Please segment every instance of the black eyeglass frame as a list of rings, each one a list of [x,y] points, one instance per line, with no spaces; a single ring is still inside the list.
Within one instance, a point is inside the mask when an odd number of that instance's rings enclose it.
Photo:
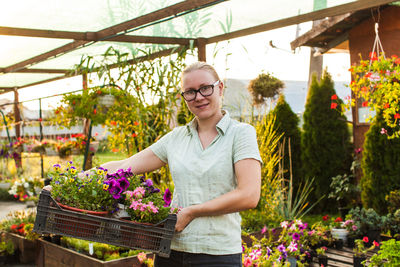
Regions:
[[[194,101],[196,98],[197,97],[197,93],[199,93],[204,97],[206,97],[212,95],[214,92],[214,87],[218,85],[220,82],[220,80],[217,80],[214,84],[208,85],[203,86],[196,90],[197,89],[193,89],[183,92],[181,92],[181,96],[188,102]],[[189,93],[187,92],[195,92],[195,95],[193,99],[187,100],[185,97],[185,93]],[[208,86],[211,86],[211,93],[206,95],[204,95],[201,91],[202,89],[206,88],[210,87]]]

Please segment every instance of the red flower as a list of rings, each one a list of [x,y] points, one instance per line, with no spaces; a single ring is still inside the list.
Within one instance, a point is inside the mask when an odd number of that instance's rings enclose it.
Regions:
[[[362,107],[367,107],[368,105],[368,101],[364,101],[362,104]]]
[[[396,58],[398,59],[395,59],[394,63],[396,64],[400,64],[400,58]]]
[[[323,221],[327,221],[329,219],[329,215],[326,215],[322,217]]]
[[[365,94],[368,90],[368,88],[364,86],[361,88],[362,93],[363,91]]]
[[[375,247],[379,247],[381,245],[379,243],[374,240],[373,243],[373,244]]]
[[[386,109],[390,107],[390,104],[389,103],[385,103],[384,106],[385,110]]]
[[[94,114],[97,114],[97,110],[95,108],[93,111]]]
[[[400,114],[398,113],[397,112],[394,116],[395,119],[400,119]]]
[[[370,52],[369,56],[371,61],[374,61],[378,60],[376,52]]]
[[[111,125],[116,126],[117,124],[117,122],[115,121],[110,121],[110,123]]]
[[[11,230],[14,231],[16,230],[17,226],[18,225],[14,224],[11,226]]]
[[[343,222],[343,219],[341,217],[337,217],[334,222]]]
[[[132,135],[133,138],[137,137],[137,135],[138,134],[134,133]]]
[[[369,72],[365,74],[364,77],[369,78],[372,74],[373,73]]]
[[[139,125],[139,122],[135,121],[134,124],[135,126]]]
[[[331,96],[331,100],[335,100],[338,99],[337,95],[335,94]]]
[[[331,109],[336,109],[336,108],[338,104],[336,103],[331,103]]]
[[[366,243],[368,243],[369,240],[367,236],[365,236],[364,238],[363,236],[363,241]]]
[[[95,92],[99,95],[103,93],[102,92],[101,90],[97,90],[97,92]]]

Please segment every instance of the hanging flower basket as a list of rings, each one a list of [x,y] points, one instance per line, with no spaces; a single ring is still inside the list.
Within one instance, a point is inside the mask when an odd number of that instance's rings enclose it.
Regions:
[[[361,60],[359,64],[351,67],[350,70],[353,76],[353,80],[350,85],[351,90],[356,99],[361,99],[362,103],[361,102],[362,107],[368,107],[371,111],[382,112],[384,120],[388,127],[382,130],[382,134],[386,134],[390,138],[395,138],[400,137],[400,82],[400,58],[394,55],[387,59],[383,54],[379,57],[372,53],[369,60]],[[356,105],[354,98],[351,102],[347,103],[347,107]]]

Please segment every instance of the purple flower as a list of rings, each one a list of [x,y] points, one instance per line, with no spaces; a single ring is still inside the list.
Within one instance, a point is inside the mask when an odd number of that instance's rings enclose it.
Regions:
[[[121,178],[117,180],[117,181],[119,185],[123,190],[124,191],[128,188],[130,184],[128,180],[124,177]]]
[[[172,197],[170,190],[167,188],[164,193],[163,197],[164,203],[165,201],[164,207],[166,207],[170,206],[171,202],[171,195]]]
[[[151,179],[147,179],[144,183],[145,183],[145,185],[149,187],[153,186],[153,183]]]
[[[298,240],[300,239],[300,235],[298,233],[294,233],[292,236],[293,240],[299,241]]]
[[[283,252],[284,252],[286,248],[285,247],[283,244],[281,244],[277,247],[278,251]]]
[[[307,228],[308,224],[306,223],[302,224],[301,224],[298,226],[299,230],[303,230]]]
[[[272,251],[268,246],[267,249],[267,255],[269,259],[270,255],[271,257]]]
[[[108,190],[111,195],[112,195],[114,199],[119,199],[121,196],[122,191],[123,191],[118,182],[114,180],[111,180],[107,182],[109,182],[109,186]]]

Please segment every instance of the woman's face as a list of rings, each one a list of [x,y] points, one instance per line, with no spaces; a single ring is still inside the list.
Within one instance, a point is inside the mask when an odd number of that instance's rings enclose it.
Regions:
[[[208,96],[204,96],[197,92],[195,100],[189,101],[185,100],[187,104],[190,111],[200,120],[208,119],[219,114],[220,110],[220,100],[222,95],[223,89],[223,83],[219,82],[214,86],[213,93]],[[197,70],[184,74],[182,81],[182,92],[186,92],[192,90],[197,90],[202,87],[211,85],[215,84],[217,80],[211,73],[206,70]]]

